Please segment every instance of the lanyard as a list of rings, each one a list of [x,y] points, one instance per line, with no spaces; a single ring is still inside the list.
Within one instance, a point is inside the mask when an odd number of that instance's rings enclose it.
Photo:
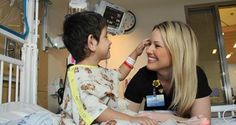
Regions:
[[[156,96],[156,89],[157,88],[153,87],[153,95]]]
[[[93,118],[84,110],[83,105],[80,100],[80,96],[79,96],[76,83],[75,76],[75,70],[76,66],[77,65],[73,66],[69,69],[68,74],[69,83],[71,90],[72,96],[76,104],[79,114],[82,118],[85,121],[86,125],[91,125],[93,121]]]

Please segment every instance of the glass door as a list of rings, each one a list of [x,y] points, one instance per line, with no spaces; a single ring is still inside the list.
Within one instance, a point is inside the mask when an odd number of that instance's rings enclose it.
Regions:
[[[222,33],[220,34],[223,36],[224,42],[224,48],[226,56],[226,58],[225,56],[228,65],[229,79],[231,85],[232,95],[233,102],[236,103],[235,97],[236,95],[236,57],[236,5],[229,5],[231,6],[227,6],[219,7],[219,12],[220,16]]]
[[[232,2],[216,3],[201,5],[197,5],[185,6],[186,15],[187,23],[192,27],[196,34],[199,42],[199,59],[198,65],[203,68],[206,73],[208,80],[209,84],[213,91],[211,95],[211,99],[212,105],[228,104],[233,102],[232,97],[232,93],[230,81],[229,68],[228,70],[229,65],[226,58],[227,52],[225,49],[225,44],[222,32],[220,15],[218,10],[219,6],[234,5],[236,5],[236,1]]]

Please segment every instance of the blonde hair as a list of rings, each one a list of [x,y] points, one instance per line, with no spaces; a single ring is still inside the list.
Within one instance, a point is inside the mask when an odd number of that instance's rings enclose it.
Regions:
[[[197,89],[197,72],[196,70],[198,54],[198,46],[196,37],[191,27],[181,22],[175,21],[169,21],[158,24],[153,29],[153,30],[157,29],[160,31],[161,35],[166,47],[168,48],[171,54],[172,60],[172,80],[171,85],[173,89],[173,95],[172,102],[169,108],[172,107],[172,108],[176,108],[177,114],[178,115],[183,117],[188,115],[190,111],[196,97]]]

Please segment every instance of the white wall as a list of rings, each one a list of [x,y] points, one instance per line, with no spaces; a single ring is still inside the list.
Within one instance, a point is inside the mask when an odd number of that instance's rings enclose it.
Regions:
[[[108,68],[117,68],[127,57],[131,52],[138,44],[142,40],[149,36],[154,25],[166,20],[177,20],[185,22],[185,16],[184,5],[190,5],[204,3],[217,2],[228,1],[230,0],[145,0],[149,2],[146,2],[143,0],[107,0],[132,11],[135,13],[137,19],[137,23],[134,31],[128,34],[117,36],[109,36],[109,38],[112,42],[111,57],[108,61]],[[49,35],[54,36],[62,33],[62,26],[65,15],[67,11],[67,4],[69,0],[51,0],[53,4],[49,7],[48,18],[48,31]],[[65,50],[60,50],[50,49],[49,52],[49,63],[48,61],[49,67],[48,71],[49,77],[48,83],[52,84],[54,80],[61,76],[64,78],[65,70],[65,59],[67,54]],[[127,78],[131,78],[138,70],[138,69],[146,64],[146,57],[145,52],[137,61],[133,70]],[[56,111],[57,100],[53,99],[49,97],[48,104],[49,110]],[[89,2],[94,3],[97,1],[95,0],[88,0]]]

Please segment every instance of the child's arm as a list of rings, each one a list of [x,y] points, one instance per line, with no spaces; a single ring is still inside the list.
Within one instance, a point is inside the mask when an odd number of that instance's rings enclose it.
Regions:
[[[137,57],[141,55],[144,49],[148,44],[149,42],[146,40],[145,40],[141,42],[136,48],[129,56],[125,62],[124,60],[124,64],[123,62],[119,68],[119,71],[121,75],[120,79],[121,81],[124,80],[129,73],[132,69],[135,62],[137,58]]]
[[[157,121],[151,119],[147,117],[139,116],[132,116],[119,112],[113,110],[109,108],[105,109],[97,118],[96,121],[100,122],[99,123],[101,122],[117,119],[128,121],[134,123],[139,123],[143,125],[157,125]]]

